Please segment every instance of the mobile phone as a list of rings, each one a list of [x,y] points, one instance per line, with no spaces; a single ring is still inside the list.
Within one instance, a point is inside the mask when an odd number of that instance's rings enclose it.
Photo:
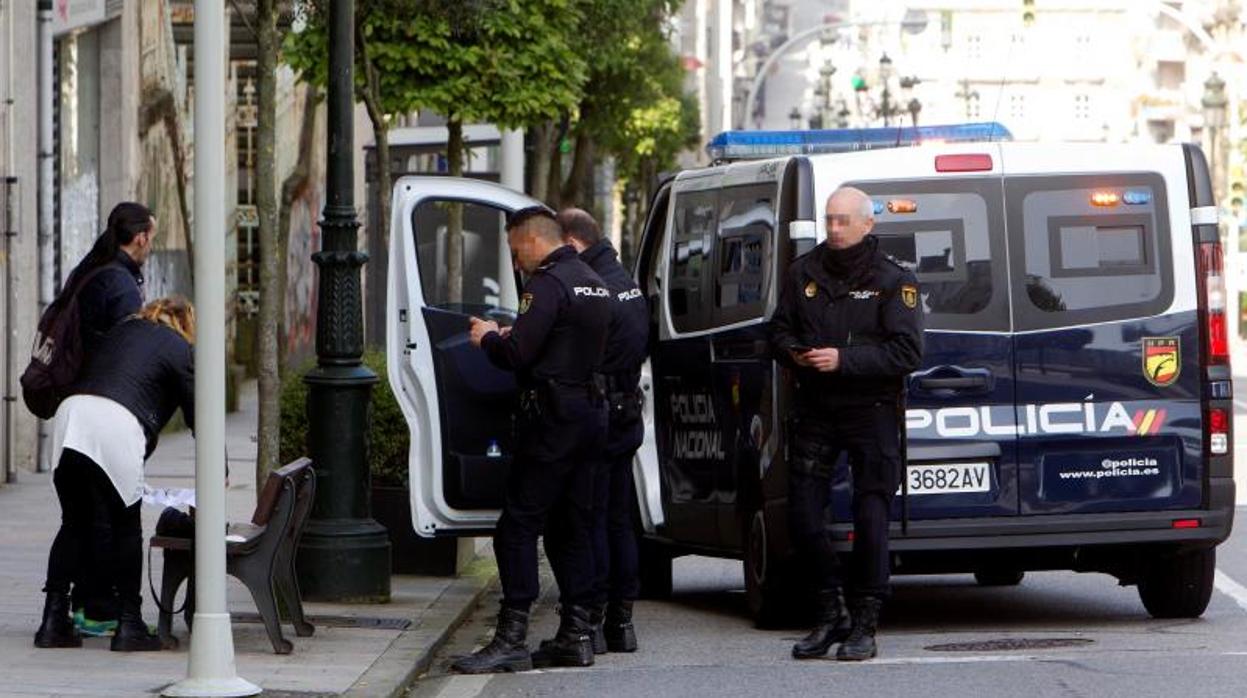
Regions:
[[[804,354],[809,352],[813,350],[813,347],[806,345],[800,344],[790,345],[789,350],[799,354]]]

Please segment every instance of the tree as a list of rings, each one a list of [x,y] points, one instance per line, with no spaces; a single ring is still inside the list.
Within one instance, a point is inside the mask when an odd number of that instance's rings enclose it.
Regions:
[[[379,177],[388,204],[389,181],[387,118],[424,109],[446,116],[448,129],[447,155],[449,175],[462,176],[464,164],[463,124],[488,121],[502,128],[526,127],[555,118],[577,104],[585,79],[586,61],[572,46],[581,13],[581,0],[360,0],[356,12],[356,91],[368,110],[377,142]],[[287,41],[287,60],[306,79],[323,86],[327,59],[324,14],[318,7],[327,0],[310,0],[305,7],[306,27]],[[463,246],[461,205],[449,206],[447,251],[448,301],[459,302],[462,297]]]

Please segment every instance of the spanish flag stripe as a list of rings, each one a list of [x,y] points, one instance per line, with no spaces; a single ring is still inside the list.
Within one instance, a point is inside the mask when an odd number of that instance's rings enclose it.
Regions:
[[[1153,423],[1153,427],[1151,433],[1155,434],[1159,433],[1164,423],[1166,416],[1166,410],[1162,408],[1157,410],[1156,411],[1156,417]]]
[[[1144,435],[1148,434],[1150,430],[1156,415],[1156,410],[1149,409],[1145,414],[1142,421],[1137,430],[1138,435]]]

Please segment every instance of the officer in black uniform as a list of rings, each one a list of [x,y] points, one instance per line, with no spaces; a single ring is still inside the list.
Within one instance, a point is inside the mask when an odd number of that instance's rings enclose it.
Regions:
[[[610,315],[610,295],[604,283],[563,240],[553,212],[542,206],[517,211],[506,224],[513,261],[529,276],[520,298],[518,318],[508,332],[492,322],[471,318],[470,341],[484,350],[493,364],[516,372],[521,398],[515,425],[515,455],[506,485],[505,500],[493,543],[504,595],[494,638],[486,647],[452,665],[457,672],[472,673],[525,670],[534,666],[526,644],[529,609],[539,594],[537,544],[553,508],[566,512],[570,519],[559,545],[546,548],[561,585],[562,617],[556,637],[546,644],[548,662],[564,666],[592,665],[590,606],[593,599],[592,555],[589,540],[593,486],[591,460],[603,446],[607,422],[606,404],[595,374],[604,347]]]
[[[631,607],[639,594],[638,553],[633,513],[635,497],[632,473],[633,456],[643,441],[642,398],[639,387],[641,367],[647,357],[650,316],[646,300],[592,216],[580,208],[562,210],[557,216],[566,241],[578,251],[581,257],[605,282],[611,294],[611,313],[607,345],[600,370],[606,381],[609,410],[608,436],[595,473],[594,518],[591,535],[594,558],[594,648],[596,652],[634,652],[637,647]]]
[[[826,205],[826,242],[791,263],[772,323],[772,345],[778,359],[796,372],[796,407],[789,434],[789,531],[795,548],[815,574],[819,607],[816,628],[793,648],[793,656],[800,659],[824,656],[833,643],[844,641],[835,655],[842,660],[864,660],[876,656],[875,634],[879,610],[889,591],[888,532],[890,505],[901,478],[901,401],[904,377],[921,365],[923,316],[916,276],[880,250],[877,238],[868,234],[873,226],[873,203],[863,191],[847,187],[834,191]],[[853,481],[853,565],[848,581],[825,524],[831,489],[831,469],[842,451],[848,454]],[[846,580],[850,591],[851,616],[843,592]]]

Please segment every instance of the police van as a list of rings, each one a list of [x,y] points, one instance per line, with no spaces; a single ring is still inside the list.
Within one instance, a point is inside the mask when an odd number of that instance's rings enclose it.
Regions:
[[[716,165],[680,173],[664,183],[651,204],[635,272],[652,310],[652,352],[644,373],[646,438],[635,464],[638,523],[643,531],[643,585],[650,595],[670,592],[673,557],[691,553],[742,559],[749,607],[759,620],[773,618],[800,596],[803,571],[786,536],[786,434],[793,377],[769,354],[768,323],[787,264],[823,240],[823,204],[836,187],[852,184],[872,196],[880,245],[917,274],[926,321],[924,366],[907,378],[905,492],[894,503],[891,549],[895,574],[972,572],[982,585],[1017,585],[1026,571],[1060,569],[1108,573],[1137,588],[1145,609],[1155,617],[1199,617],[1211,597],[1217,545],[1230,534],[1234,509],[1231,391],[1221,253],[1209,171],[1202,151],[1191,145],[1026,144],[1012,142],[999,124],[837,131],[727,132],[710,142]],[[509,411],[516,384],[467,342],[469,315],[513,321],[517,296],[503,228],[506,213],[536,202],[489,182],[408,176],[395,184],[388,315],[389,377],[411,429],[410,476],[414,527],[424,536],[489,534],[497,517],[511,446]],[[853,538],[848,467],[838,464],[828,525],[839,550],[848,552]],[[465,276],[461,295],[452,296],[443,262],[451,215],[464,219]]]

